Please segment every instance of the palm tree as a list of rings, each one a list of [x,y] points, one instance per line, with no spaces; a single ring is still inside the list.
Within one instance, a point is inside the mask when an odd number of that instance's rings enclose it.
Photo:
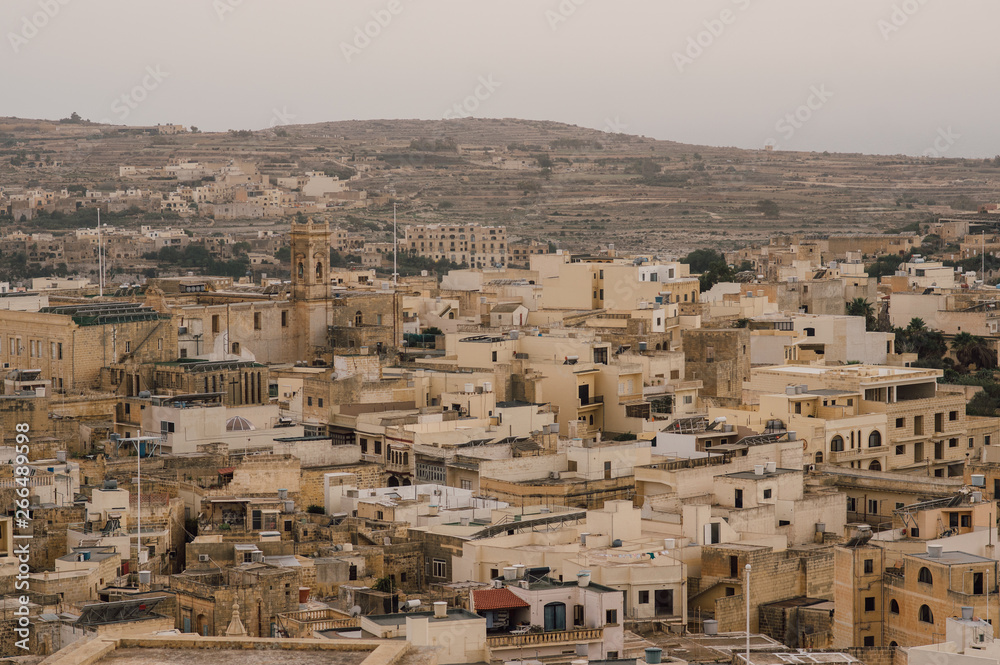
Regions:
[[[862,297],[858,297],[846,303],[846,314],[853,316],[862,316],[865,318],[866,330],[870,331],[874,330],[876,322],[874,313],[874,309],[871,303],[866,299]]]
[[[960,365],[964,367],[975,365],[977,369],[987,368],[991,369],[997,367],[997,353],[983,337],[976,336],[966,332],[956,334],[951,343],[951,347]]]
[[[866,298],[858,297],[846,303],[846,314],[853,316],[865,316],[866,318],[871,317],[875,314],[871,303]]]

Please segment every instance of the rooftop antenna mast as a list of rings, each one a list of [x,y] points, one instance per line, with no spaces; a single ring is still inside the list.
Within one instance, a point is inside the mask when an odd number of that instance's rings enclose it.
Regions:
[[[397,205],[394,200],[393,207],[393,245],[394,249],[393,260],[393,288],[396,289],[397,285],[398,272],[397,271],[397,253],[398,245],[396,211]]]

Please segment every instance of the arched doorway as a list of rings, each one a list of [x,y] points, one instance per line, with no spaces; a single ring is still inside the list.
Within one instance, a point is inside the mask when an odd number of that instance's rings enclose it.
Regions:
[[[390,476],[387,482],[387,487],[399,487],[400,485],[399,479],[395,476]]]
[[[876,471],[881,471],[881,465],[879,461],[878,460],[874,460],[870,463],[869,468],[869,470]]]
[[[402,486],[407,487],[411,486],[411,481],[408,477],[404,477],[401,484]]]
[[[197,633],[203,636],[208,636],[208,624],[207,617],[203,614],[199,614],[196,619]]]

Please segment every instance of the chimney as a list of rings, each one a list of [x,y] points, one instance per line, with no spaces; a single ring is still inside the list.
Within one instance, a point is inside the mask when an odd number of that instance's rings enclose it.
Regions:
[[[447,603],[443,601],[437,601],[433,603],[434,617],[436,619],[440,619],[447,618]]]

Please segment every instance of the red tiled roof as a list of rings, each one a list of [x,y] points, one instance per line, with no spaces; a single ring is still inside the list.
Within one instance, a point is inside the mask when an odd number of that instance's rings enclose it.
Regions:
[[[473,595],[474,607],[476,611],[486,610],[522,608],[530,607],[529,604],[506,588],[495,589],[477,590],[472,591]]]

